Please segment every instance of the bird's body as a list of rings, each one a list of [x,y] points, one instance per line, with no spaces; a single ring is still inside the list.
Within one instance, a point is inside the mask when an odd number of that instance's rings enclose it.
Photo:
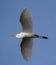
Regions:
[[[22,32],[18,34],[16,34],[16,38],[19,38],[30,37],[34,35],[33,33]]]
[[[21,44],[20,45],[22,54],[25,60],[29,60],[31,58],[32,50],[33,42],[33,38],[39,38],[48,39],[48,37],[44,36],[37,35],[33,33],[32,18],[32,14],[31,11],[26,8],[22,11],[20,18],[20,22],[22,26],[22,32],[21,33],[12,35],[13,36],[15,36],[17,38],[23,38]]]

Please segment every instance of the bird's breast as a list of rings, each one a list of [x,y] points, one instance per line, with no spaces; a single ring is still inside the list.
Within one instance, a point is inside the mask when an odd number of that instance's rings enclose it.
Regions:
[[[30,37],[34,34],[32,33],[22,32],[21,35],[24,37]]]

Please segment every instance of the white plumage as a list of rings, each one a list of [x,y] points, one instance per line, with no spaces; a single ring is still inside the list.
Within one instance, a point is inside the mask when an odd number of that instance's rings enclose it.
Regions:
[[[20,44],[22,56],[23,56],[25,60],[29,60],[31,58],[32,52],[33,40],[33,38],[39,38],[48,39],[48,37],[42,36],[37,35],[33,33],[32,18],[32,14],[31,11],[26,8],[22,11],[20,18],[20,22],[22,26],[22,32],[18,34],[14,34],[11,36],[15,36],[17,38],[23,38],[21,44]]]

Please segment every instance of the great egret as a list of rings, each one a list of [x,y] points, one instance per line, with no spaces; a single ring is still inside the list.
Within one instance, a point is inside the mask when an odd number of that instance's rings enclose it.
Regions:
[[[32,18],[32,14],[31,11],[26,8],[22,11],[20,18],[20,22],[22,26],[22,32],[18,34],[14,34],[10,36],[15,36],[17,38],[23,38],[21,44],[20,45],[22,54],[25,60],[29,60],[31,57],[32,50],[33,42],[33,38],[39,38],[48,39],[48,37],[44,36],[37,35],[33,33]]]

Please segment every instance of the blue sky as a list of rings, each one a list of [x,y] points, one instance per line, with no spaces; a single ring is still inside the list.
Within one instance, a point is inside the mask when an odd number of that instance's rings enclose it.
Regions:
[[[56,0],[0,0],[0,65],[56,65]],[[24,60],[21,54],[20,49],[20,45],[21,39],[18,39],[10,37],[10,34],[13,34],[18,33],[22,31],[22,29],[21,25],[19,21],[20,15],[22,11],[24,8],[27,8],[32,11],[32,18],[33,22],[34,32],[41,35],[45,35],[49,37],[49,38],[48,40],[38,39],[34,39],[34,43],[32,52],[32,56],[31,60],[30,60],[27,62]]]

